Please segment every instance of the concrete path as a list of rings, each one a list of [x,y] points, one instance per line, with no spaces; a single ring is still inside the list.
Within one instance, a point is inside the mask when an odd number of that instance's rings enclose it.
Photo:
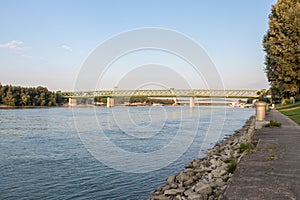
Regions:
[[[257,152],[244,156],[240,162],[228,187],[221,199],[234,199],[239,200],[244,199],[259,200],[268,199],[273,200],[300,199],[300,126],[279,112],[274,110],[267,116],[267,120],[273,119],[283,124],[281,128],[263,128],[255,132],[254,139],[258,139]]]

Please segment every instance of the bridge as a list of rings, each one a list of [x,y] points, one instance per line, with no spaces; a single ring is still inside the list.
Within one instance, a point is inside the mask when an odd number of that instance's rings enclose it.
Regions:
[[[114,106],[114,97],[151,97],[155,98],[168,97],[172,98],[181,97],[190,97],[190,107],[195,107],[195,98],[255,98],[259,97],[259,92],[261,91],[255,90],[209,90],[187,89],[181,89],[177,90],[173,89],[157,90],[122,90],[117,89],[113,90],[108,90],[90,91],[68,92],[63,93],[63,98],[69,98],[69,105],[72,106],[76,105],[76,99],[81,98],[91,98],[98,97],[107,98],[107,107],[111,107]]]

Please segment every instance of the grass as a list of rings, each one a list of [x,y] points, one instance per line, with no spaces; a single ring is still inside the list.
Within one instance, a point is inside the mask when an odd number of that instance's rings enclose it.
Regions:
[[[265,157],[266,161],[271,161],[277,159],[278,159],[278,157],[275,151],[279,149],[278,148],[277,146],[266,146],[262,148],[261,151],[264,152],[268,152],[268,155]]]
[[[248,155],[250,153],[252,148],[252,144],[248,142],[244,143],[240,143],[239,150],[240,153],[246,152]]]
[[[300,125],[300,101],[299,101],[294,104],[284,105],[286,106],[281,106],[277,107],[278,112],[279,111],[290,118],[298,124]]]
[[[271,121],[264,126],[267,127],[281,127],[281,123],[278,122],[274,120],[269,120]]]
[[[237,158],[233,157],[230,157],[229,159],[224,162],[227,163],[227,172],[229,173],[233,173],[235,170],[237,166]]]
[[[272,150],[266,158],[267,161],[271,161],[277,159],[277,156],[275,152],[273,151]]]

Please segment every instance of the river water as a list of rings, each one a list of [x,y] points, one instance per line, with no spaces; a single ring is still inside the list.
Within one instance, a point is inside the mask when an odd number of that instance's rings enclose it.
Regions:
[[[227,134],[231,134],[237,129],[241,128],[247,119],[254,113],[254,109],[245,109],[226,107],[197,107],[192,110],[186,106],[178,107],[115,107],[110,109],[102,107],[79,108],[17,109],[0,110],[0,199],[147,199],[154,189],[164,184],[166,178],[179,172],[191,159],[203,156],[206,149],[212,147]],[[171,149],[173,142],[176,148]]]

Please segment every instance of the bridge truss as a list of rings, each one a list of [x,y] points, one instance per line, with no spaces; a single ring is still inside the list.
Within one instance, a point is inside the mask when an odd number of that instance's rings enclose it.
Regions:
[[[105,90],[93,91],[71,92],[67,92],[63,93],[63,98],[82,98],[105,97],[129,97],[133,96],[138,97],[186,97],[209,98],[255,98],[259,97],[259,90],[209,90],[187,89],[176,90],[170,89],[164,90]]]

